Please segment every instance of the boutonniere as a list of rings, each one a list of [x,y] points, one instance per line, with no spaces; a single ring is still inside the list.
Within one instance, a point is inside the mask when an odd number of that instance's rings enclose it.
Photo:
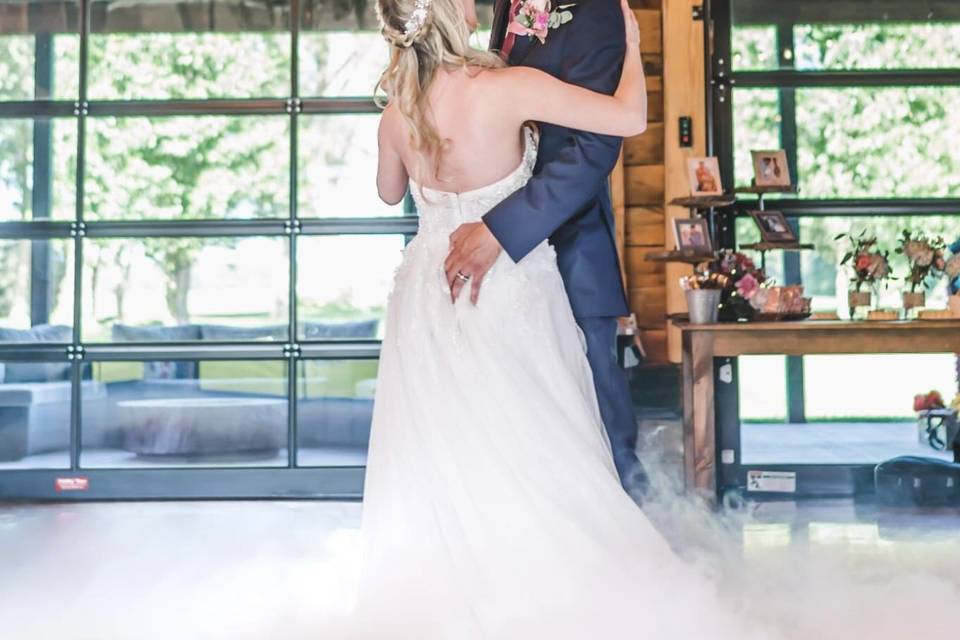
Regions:
[[[572,20],[574,16],[570,10],[575,4],[562,4],[552,8],[551,0],[524,0],[521,4],[517,15],[508,27],[508,31],[517,35],[535,37],[544,45],[549,29],[556,29]]]

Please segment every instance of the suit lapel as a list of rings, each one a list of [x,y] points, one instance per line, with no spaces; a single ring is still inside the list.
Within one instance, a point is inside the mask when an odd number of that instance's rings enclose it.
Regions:
[[[512,49],[510,53],[508,62],[511,66],[521,64],[525,58],[535,40],[535,38],[531,36],[522,36],[518,35],[515,41]],[[539,46],[539,41],[536,41]]]

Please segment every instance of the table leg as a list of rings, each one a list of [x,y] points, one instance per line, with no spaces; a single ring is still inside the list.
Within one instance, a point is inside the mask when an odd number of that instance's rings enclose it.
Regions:
[[[684,332],[683,343],[683,394],[685,479],[688,490],[696,492],[712,502],[716,502],[716,442],[714,405],[713,336],[704,332]]]

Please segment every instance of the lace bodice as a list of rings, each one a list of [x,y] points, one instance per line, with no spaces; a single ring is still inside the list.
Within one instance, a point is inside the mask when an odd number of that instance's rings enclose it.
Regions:
[[[443,191],[420,186],[411,179],[410,189],[417,206],[420,222],[420,236],[428,238],[433,237],[441,237],[445,240],[462,223],[479,221],[482,216],[509,195],[525,185],[532,174],[537,155],[537,138],[533,129],[525,128],[524,133],[524,148],[523,157],[518,167],[504,178],[483,187],[460,193]]]

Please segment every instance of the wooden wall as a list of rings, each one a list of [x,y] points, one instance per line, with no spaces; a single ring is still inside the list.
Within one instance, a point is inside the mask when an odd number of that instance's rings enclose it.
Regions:
[[[663,51],[661,0],[630,0],[640,25],[641,45],[649,98],[647,131],[640,136],[627,140],[624,145],[622,170],[615,175],[614,193],[622,228],[624,274],[630,306],[641,329],[641,338],[650,362],[663,362],[667,360],[665,271],[663,265],[644,261],[645,252],[664,247],[665,240],[664,187],[665,183],[664,144]],[[622,194],[618,194],[618,179],[622,180]]]
[[[703,23],[693,19],[693,7],[701,0],[631,0],[640,25],[641,43],[649,95],[649,127],[643,135],[625,141],[622,164],[613,176],[614,203],[617,210],[625,278],[631,310],[636,316],[649,363],[680,362],[679,336],[667,329],[666,314],[686,311],[678,280],[689,267],[648,262],[643,259],[648,251],[674,247],[672,221],[674,217],[688,215],[687,209],[665,206],[665,202],[679,196],[689,195],[686,173],[686,157],[704,154],[705,123],[703,49]],[[680,116],[693,117],[693,148],[680,148],[678,122]]]

